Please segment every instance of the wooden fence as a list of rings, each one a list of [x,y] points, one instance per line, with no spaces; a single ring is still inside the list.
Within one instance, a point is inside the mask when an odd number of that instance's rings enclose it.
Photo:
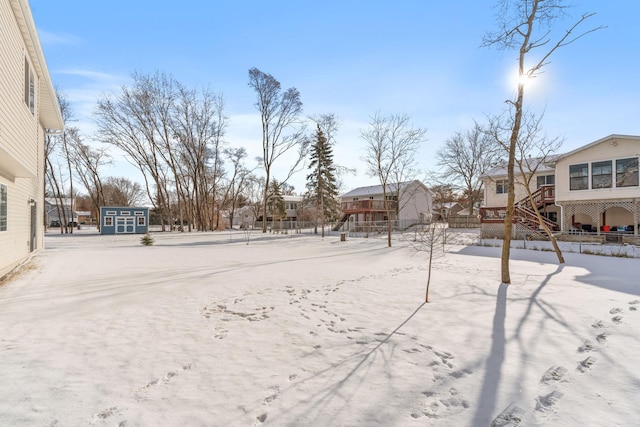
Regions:
[[[453,215],[449,217],[448,224],[449,228],[479,228],[481,223],[479,218],[477,216],[465,215],[466,216],[458,215]]]

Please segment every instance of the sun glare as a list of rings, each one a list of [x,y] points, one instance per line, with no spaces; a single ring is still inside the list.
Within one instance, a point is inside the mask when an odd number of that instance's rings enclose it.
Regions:
[[[545,86],[541,80],[540,82],[540,76],[531,77],[526,74],[520,75],[517,68],[509,68],[505,75],[504,84],[509,92],[516,91],[521,84],[526,92],[532,95],[540,91],[545,92],[543,86]]]

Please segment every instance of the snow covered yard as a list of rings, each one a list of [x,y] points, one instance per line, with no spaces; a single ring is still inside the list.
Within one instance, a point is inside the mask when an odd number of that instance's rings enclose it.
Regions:
[[[47,249],[32,260],[31,266],[0,287],[0,380],[0,426],[411,426],[531,426],[631,426],[640,420],[640,375],[637,368],[640,357],[640,260],[566,253],[567,264],[559,267],[552,252],[513,249],[511,267],[513,285],[499,285],[500,247],[456,245],[435,261],[429,304],[422,304],[427,276],[425,254],[417,254],[401,239],[388,249],[383,239],[319,237],[307,235],[254,235],[246,246],[243,233],[154,234],[155,246],[142,247],[139,236],[102,236],[82,232],[71,236],[47,235]]]

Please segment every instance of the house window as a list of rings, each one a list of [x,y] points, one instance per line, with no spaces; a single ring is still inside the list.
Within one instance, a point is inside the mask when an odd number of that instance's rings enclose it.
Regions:
[[[584,163],[585,164],[570,165],[569,175],[570,177],[570,190],[583,190],[588,189],[588,164]]]
[[[105,215],[115,215],[117,214],[116,211],[107,211],[106,210]]]
[[[140,211],[136,211],[135,210],[134,215],[139,216],[143,216],[144,214],[144,212]]]
[[[104,226],[113,226],[113,217],[105,217],[104,220]]]
[[[555,183],[555,176],[553,175],[545,175],[541,176],[537,176],[537,188],[539,188],[544,185],[554,185]]]
[[[145,218],[143,217],[137,217],[137,225],[140,226],[144,226],[145,224]]]
[[[32,114],[35,114],[35,85],[34,76],[28,61],[25,56],[25,68],[24,97],[25,104],[28,106]]]
[[[603,188],[612,188],[612,161],[603,161],[601,162],[596,162],[592,163],[592,189]]]
[[[131,214],[131,212],[129,211],[121,211],[121,215],[124,216],[130,216]]]
[[[616,160],[616,187],[620,187],[639,186],[639,178],[638,167],[639,165],[638,158],[628,158],[626,159],[622,159]]]
[[[496,180],[496,194],[506,194],[508,191],[508,180],[504,179],[502,180]]]
[[[0,184],[0,231],[7,231],[7,218],[8,214],[7,203],[7,186],[3,184]]]

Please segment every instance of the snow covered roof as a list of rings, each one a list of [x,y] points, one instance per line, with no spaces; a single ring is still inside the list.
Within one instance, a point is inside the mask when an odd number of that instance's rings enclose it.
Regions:
[[[382,185],[375,185],[373,186],[359,187],[348,192],[342,195],[341,198],[381,195],[383,194],[383,189]],[[417,180],[400,182],[400,189],[403,189],[409,185],[413,183],[418,183],[424,186],[424,184]],[[393,192],[397,191],[398,187],[398,183],[388,183],[387,186],[387,192]]]
[[[555,171],[554,163],[558,157],[564,156],[560,154],[558,155],[550,155],[545,159],[543,163],[538,166],[536,173],[552,172]],[[497,166],[487,171],[484,176],[487,177],[498,177],[507,175],[507,165],[506,164]],[[531,158],[531,164],[535,165],[540,158]],[[516,173],[518,172],[516,164]]]

